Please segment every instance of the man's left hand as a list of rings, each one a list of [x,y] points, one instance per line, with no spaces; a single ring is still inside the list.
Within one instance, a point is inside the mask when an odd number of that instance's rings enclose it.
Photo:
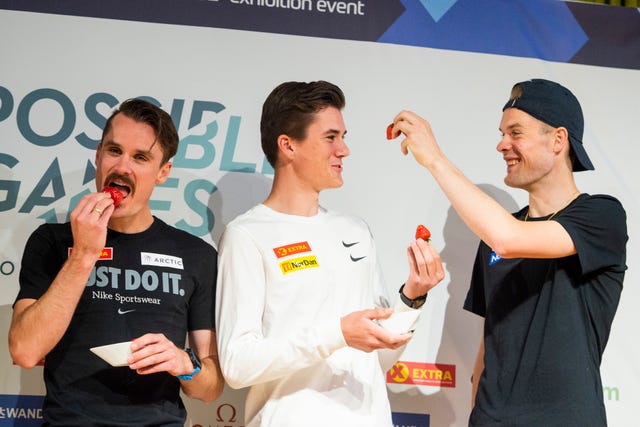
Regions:
[[[137,338],[132,341],[131,349],[132,353],[129,358],[129,368],[136,370],[137,374],[145,375],[160,372],[167,372],[173,376],[189,374],[193,371],[192,363],[187,353],[182,349],[178,347],[163,334],[156,334],[150,333]]]
[[[427,294],[429,290],[436,286],[445,276],[440,255],[430,243],[421,239],[418,239],[411,242],[410,246],[407,250],[407,254],[409,263],[410,273],[403,290],[404,295],[411,300]]]

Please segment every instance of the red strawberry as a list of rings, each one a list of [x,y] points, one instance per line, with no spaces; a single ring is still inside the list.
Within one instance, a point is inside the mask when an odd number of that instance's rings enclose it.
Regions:
[[[415,238],[418,239],[422,239],[426,241],[430,240],[431,235],[430,231],[423,225],[421,224],[417,226],[415,234]]]
[[[120,203],[123,197],[122,193],[117,189],[115,187],[107,186],[105,187],[104,187],[102,191],[109,194],[112,199],[114,203],[114,206],[117,207]]]
[[[389,140],[393,139],[393,130],[392,132],[393,127],[393,123],[389,125],[388,126],[386,130],[386,138]]]

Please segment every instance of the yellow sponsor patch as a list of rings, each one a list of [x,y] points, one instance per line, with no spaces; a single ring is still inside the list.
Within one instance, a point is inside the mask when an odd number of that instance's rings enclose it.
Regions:
[[[283,274],[288,274],[293,272],[310,268],[315,268],[319,267],[318,261],[314,255],[311,255],[287,260],[280,263],[280,267]]]

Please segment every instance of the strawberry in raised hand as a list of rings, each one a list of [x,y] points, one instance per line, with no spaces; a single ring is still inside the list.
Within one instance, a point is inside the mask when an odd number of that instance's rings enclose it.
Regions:
[[[389,124],[386,129],[386,138],[389,140],[393,139],[393,123],[391,124]]]
[[[113,201],[115,207],[117,207],[120,203],[123,197],[122,193],[117,189],[115,187],[107,186],[105,187],[104,187],[102,191],[109,194]]]
[[[422,239],[426,241],[430,241],[431,234],[430,231],[423,225],[421,224],[417,226],[415,234],[415,238],[418,239]]]

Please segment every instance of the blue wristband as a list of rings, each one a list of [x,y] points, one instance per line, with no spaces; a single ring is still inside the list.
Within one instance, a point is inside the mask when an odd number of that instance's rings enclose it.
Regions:
[[[181,380],[186,380],[184,381],[192,380],[197,373],[201,371],[201,362],[195,354],[192,349],[188,348],[183,349],[188,355],[191,361],[194,368],[190,374],[178,375],[175,377]]]

